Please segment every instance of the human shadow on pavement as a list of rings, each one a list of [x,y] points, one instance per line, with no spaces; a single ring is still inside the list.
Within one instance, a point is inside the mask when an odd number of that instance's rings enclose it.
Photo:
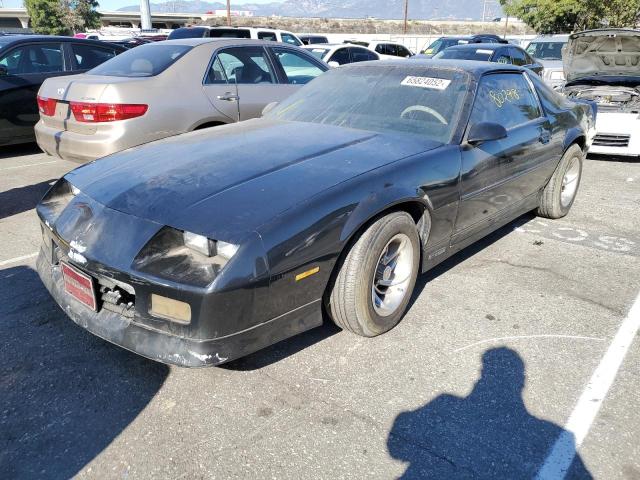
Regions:
[[[554,423],[535,417],[528,412],[521,395],[525,384],[525,366],[521,357],[512,349],[502,347],[488,350],[482,356],[482,372],[471,393],[466,398],[444,393],[417,410],[404,412],[397,416],[387,440],[387,447],[392,457],[409,464],[401,479],[451,479],[474,478],[497,479],[533,479],[544,462],[546,456],[553,444],[565,430]],[[577,454],[566,477],[570,479],[588,479],[593,478]]]
[[[52,300],[33,269],[22,266],[0,270],[0,479],[69,478],[78,473],[123,432],[148,404],[164,383],[169,371],[168,367],[143,358],[107,343],[76,326]],[[115,470],[113,476],[121,476]]]

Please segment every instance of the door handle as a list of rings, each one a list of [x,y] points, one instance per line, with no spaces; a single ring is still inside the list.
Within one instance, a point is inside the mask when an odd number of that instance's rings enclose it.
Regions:
[[[548,132],[543,132],[542,134],[541,132],[539,139],[540,143],[545,144],[549,143],[551,139],[551,134]]]
[[[230,92],[228,92],[220,96],[219,94],[217,97],[217,99],[227,101],[237,101],[239,100],[239,96]]]

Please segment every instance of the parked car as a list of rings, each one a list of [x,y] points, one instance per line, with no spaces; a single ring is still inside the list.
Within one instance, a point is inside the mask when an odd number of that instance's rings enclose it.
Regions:
[[[490,34],[478,34],[480,35],[464,36],[459,36],[441,37],[434,41],[423,49],[420,53],[425,56],[426,59],[434,56],[441,51],[452,46],[473,43],[508,43],[507,40],[496,35]]]
[[[326,36],[318,35],[299,35],[298,38],[302,41],[304,45],[317,44],[328,44],[329,42],[327,37]]]
[[[628,29],[601,29],[577,33],[570,36],[564,57],[564,66],[567,82],[562,91],[569,99],[595,101],[598,106],[597,132],[590,152],[599,154],[640,157],[640,69],[638,63],[640,56],[640,31]]]
[[[66,314],[80,326],[109,341],[156,361],[194,367],[224,363],[322,324],[325,312],[339,327],[367,338],[384,333],[399,323],[409,303],[417,277],[456,252],[531,209],[550,219],[568,214],[577,193],[595,110],[589,105],[570,102],[553,92],[529,69],[486,62],[424,62],[399,60],[349,65],[323,74],[259,119],[169,138],[107,157],[68,173],[51,188],[37,208],[44,239],[36,266],[43,283]]]
[[[287,43],[291,45],[300,46],[304,43],[293,33],[282,30],[264,28],[242,27],[220,27],[198,26],[184,27],[173,30],[168,37],[169,40],[192,38],[235,38],[256,39],[270,41]]]
[[[402,44],[397,42],[382,40],[367,41],[357,40],[347,40],[343,43],[362,46],[378,53],[381,59],[391,59],[399,57],[404,58],[412,57],[415,54]]]
[[[538,60],[544,66],[543,79],[553,88],[561,87],[565,82],[565,76],[563,71],[562,56],[562,52],[568,40],[569,35],[544,35],[536,38],[529,43],[526,49],[527,53]]]
[[[38,144],[46,153],[77,162],[84,162],[157,139],[194,130],[257,117],[268,103],[284,99],[304,84],[328,69],[327,65],[299,47],[255,40],[202,38],[177,40],[146,44],[130,50],[83,75],[46,80],[39,93],[41,119],[35,129]]]
[[[322,60],[332,67],[365,61],[379,60],[380,56],[375,52],[365,47],[348,44],[319,44],[317,45],[304,46],[303,48],[309,52],[317,58]]]
[[[544,67],[534,59],[529,56],[523,49],[514,45],[497,44],[493,44],[469,44],[453,46],[442,51],[433,57],[434,60],[444,59],[449,60],[465,60],[486,61],[504,64],[511,64],[528,68],[541,76]]]
[[[122,47],[85,39],[66,37],[31,35],[9,35],[0,37],[0,145],[25,143],[34,141],[34,126],[39,119],[37,93],[45,79],[70,75],[86,71],[126,50]]]
[[[107,40],[103,40],[104,42],[121,46],[126,49],[130,49],[141,45],[153,42],[153,40],[147,39],[143,37],[137,36],[139,37],[132,37],[123,39],[111,40],[112,39]]]

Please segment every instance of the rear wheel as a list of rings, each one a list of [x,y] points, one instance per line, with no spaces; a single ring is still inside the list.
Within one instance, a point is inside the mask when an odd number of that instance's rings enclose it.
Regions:
[[[557,168],[542,193],[539,207],[537,211],[538,215],[549,218],[555,219],[563,217],[568,213],[575,199],[581,179],[582,166],[585,154],[578,145],[572,145],[564,154]]]
[[[414,288],[419,266],[420,254],[420,242],[415,223],[410,215],[404,212],[394,212],[379,219],[370,226],[351,247],[339,268],[334,282],[329,289],[327,310],[336,324],[341,328],[363,336],[372,337],[386,332],[399,323],[406,309]]]

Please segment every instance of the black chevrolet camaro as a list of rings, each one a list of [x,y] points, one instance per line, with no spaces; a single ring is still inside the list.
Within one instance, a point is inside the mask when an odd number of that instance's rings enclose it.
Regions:
[[[321,324],[329,316],[339,327],[364,336],[375,336],[394,328],[405,312],[418,274],[531,209],[550,219],[567,215],[578,189],[584,157],[592,139],[596,110],[589,104],[571,103],[548,88],[533,73],[519,67],[460,61],[393,61],[364,63],[336,69],[316,79],[259,119],[177,136],[121,152],[76,169],[57,182],[38,205],[44,240],[38,260],[38,273],[51,294],[73,321],[100,337],[152,359],[184,366],[214,365],[232,360]]]

